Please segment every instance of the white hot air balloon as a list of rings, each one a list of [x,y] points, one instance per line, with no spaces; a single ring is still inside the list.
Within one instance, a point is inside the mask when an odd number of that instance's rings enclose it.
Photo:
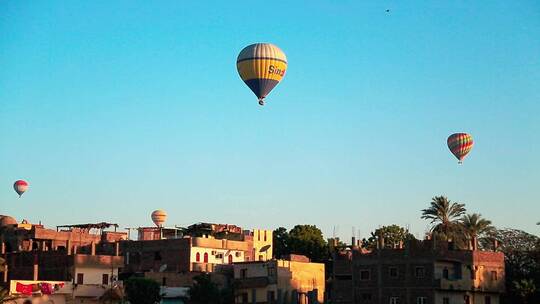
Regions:
[[[156,210],[152,212],[151,217],[151,218],[155,225],[159,227],[163,227],[163,225],[165,222],[167,218],[167,213],[163,210]]]

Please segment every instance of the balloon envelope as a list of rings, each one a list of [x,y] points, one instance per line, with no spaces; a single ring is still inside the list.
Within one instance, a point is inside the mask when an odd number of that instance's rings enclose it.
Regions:
[[[449,136],[447,140],[448,147],[450,150],[459,161],[461,164],[463,160],[471,150],[474,144],[473,140],[471,135],[466,133],[456,133]]]
[[[167,218],[167,214],[165,211],[161,210],[156,210],[152,212],[151,216],[152,220],[156,226],[161,227],[162,227],[165,222]]]
[[[247,46],[243,49],[238,56],[237,61],[237,67],[240,77],[258,98],[261,105],[264,105],[264,99],[277,84],[281,81],[285,74],[287,69],[287,59],[283,51],[278,47],[272,44],[266,43],[258,43]]]
[[[16,191],[19,196],[19,197],[25,192],[26,192],[29,186],[29,185],[26,181],[22,180],[17,180],[14,184],[13,186],[15,191]]]

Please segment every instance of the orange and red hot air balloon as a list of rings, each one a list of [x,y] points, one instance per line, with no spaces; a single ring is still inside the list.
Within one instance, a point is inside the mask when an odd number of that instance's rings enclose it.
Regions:
[[[18,180],[13,184],[14,189],[19,196],[19,198],[21,197],[24,192],[26,192],[29,186],[29,185],[26,181],[22,180]]]
[[[466,156],[470,152],[472,148],[474,143],[471,135],[466,133],[456,133],[449,136],[447,140],[448,147],[458,160],[458,163],[461,164]]]

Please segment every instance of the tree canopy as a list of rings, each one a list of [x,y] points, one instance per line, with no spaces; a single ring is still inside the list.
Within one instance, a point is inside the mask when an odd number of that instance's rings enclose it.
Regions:
[[[285,228],[281,227],[274,231],[274,255],[278,258],[288,254],[301,254],[308,257],[315,262],[325,262],[329,257],[329,252],[328,245],[324,238],[321,230],[314,225],[297,225],[288,232]]]
[[[218,285],[211,280],[211,275],[204,273],[194,277],[194,283],[189,292],[191,302],[199,304],[215,304],[234,303],[234,297],[232,289],[228,288],[220,289]]]
[[[369,238],[362,241],[362,245],[364,248],[373,249],[377,247],[377,241],[378,237],[384,237],[384,248],[392,248],[401,242],[406,242],[404,241],[415,239],[414,235],[408,232],[408,230],[404,228],[394,224],[395,225],[384,226],[375,230],[374,232],[371,232],[371,236]]]
[[[125,293],[126,291],[128,301],[133,304],[154,304],[160,301],[160,285],[156,281],[145,278],[133,277],[125,281]]]

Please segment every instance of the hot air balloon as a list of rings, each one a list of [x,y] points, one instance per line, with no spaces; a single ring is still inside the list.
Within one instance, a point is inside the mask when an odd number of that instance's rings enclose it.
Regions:
[[[17,180],[14,184],[13,186],[15,191],[16,191],[20,198],[24,192],[26,192],[29,186],[29,185],[26,181],[22,180]]]
[[[447,143],[450,150],[455,156],[458,160],[458,163],[461,164],[463,160],[471,150],[473,146],[473,141],[472,136],[466,133],[456,133],[449,136],[447,140]]]
[[[163,210],[156,210],[152,212],[151,216],[152,220],[156,226],[161,227],[162,227],[165,222],[167,217],[167,213]]]
[[[264,105],[264,99],[270,92],[282,79],[286,73],[287,65],[287,60],[283,51],[273,44],[265,43],[258,43],[247,46],[243,49],[238,56],[237,61],[237,66],[238,72],[241,78],[253,92],[257,96],[260,105]]]

